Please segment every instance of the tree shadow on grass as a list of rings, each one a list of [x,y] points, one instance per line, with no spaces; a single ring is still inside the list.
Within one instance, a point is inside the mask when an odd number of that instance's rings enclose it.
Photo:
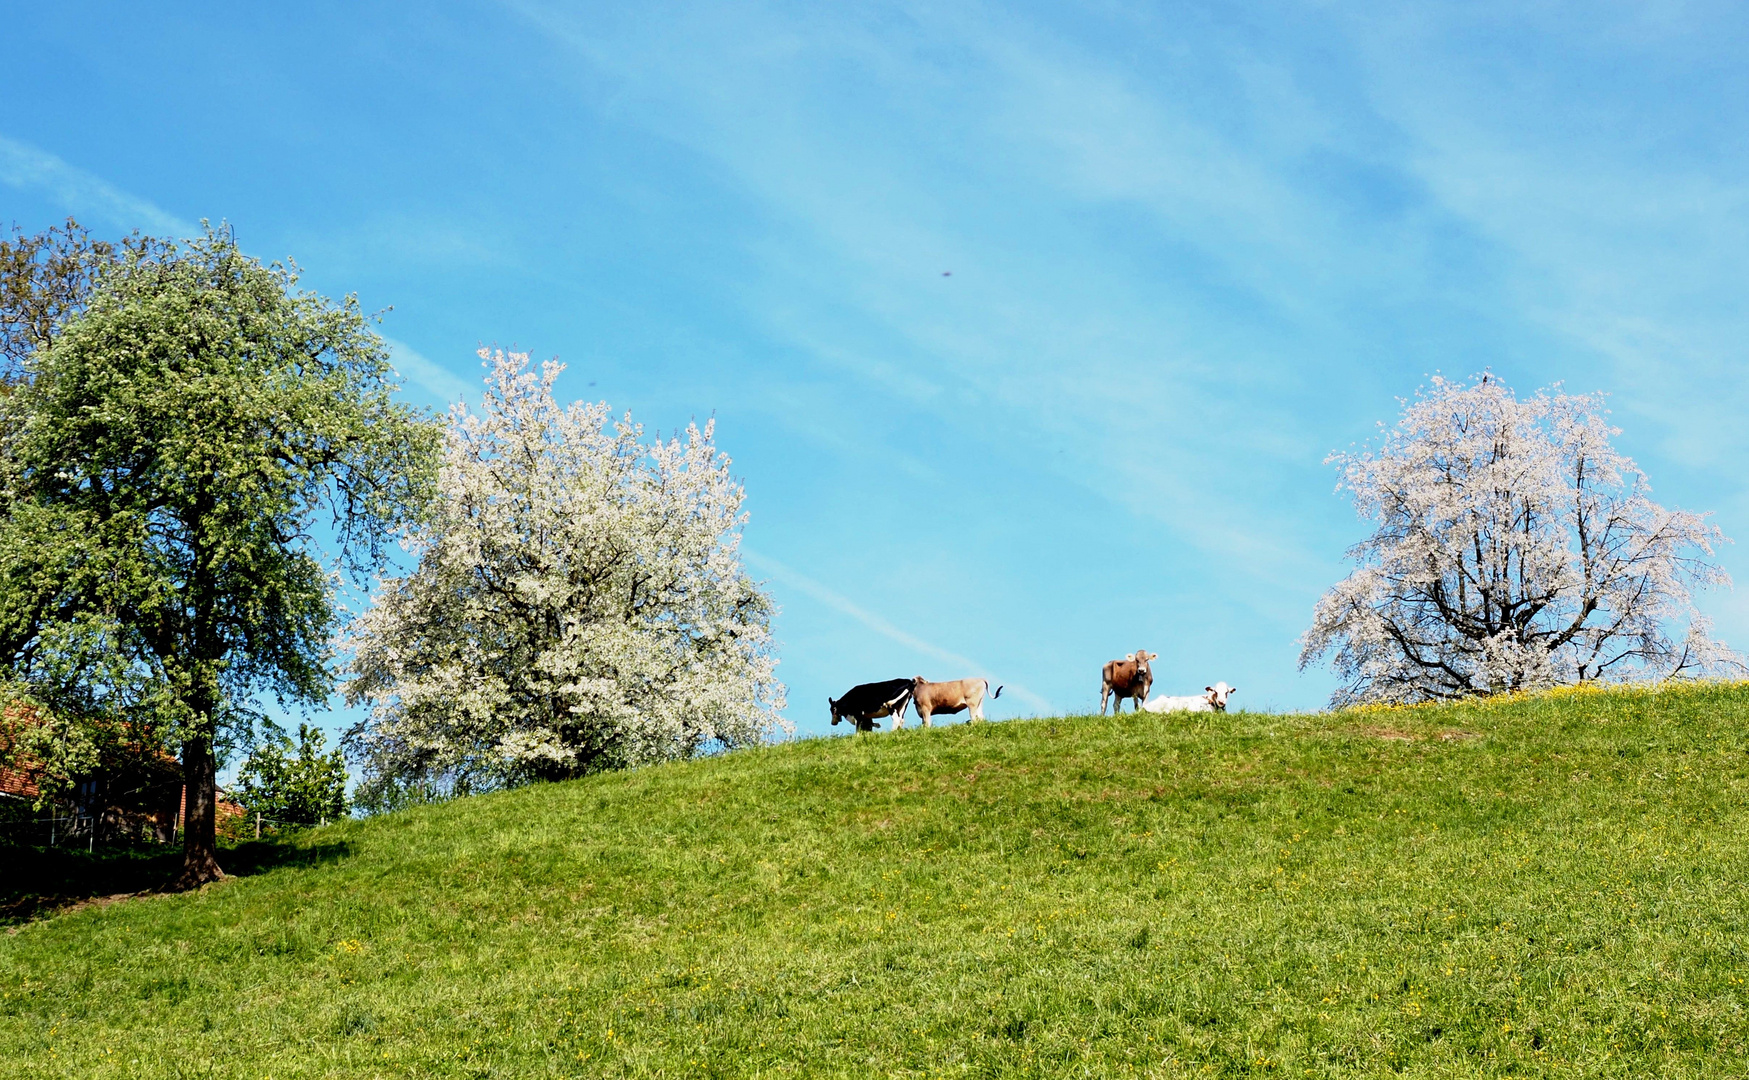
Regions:
[[[0,924],[15,932],[18,925],[89,906],[107,905],[140,895],[165,891],[182,867],[181,848],[166,847],[84,850],[62,848],[0,847]],[[246,877],[284,867],[314,866],[343,859],[353,852],[349,842],[301,843],[291,839],[245,841],[220,851],[219,860],[228,877]]]

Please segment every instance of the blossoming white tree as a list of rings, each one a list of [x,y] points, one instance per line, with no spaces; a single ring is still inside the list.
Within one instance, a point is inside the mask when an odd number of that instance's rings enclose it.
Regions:
[[[526,354],[480,351],[490,370],[481,409],[453,408],[437,508],[409,545],[420,557],[415,573],[386,582],[373,607],[355,622],[348,701],[369,703],[369,717],[349,734],[349,745],[366,770],[365,799],[428,786],[474,789],[538,779],[556,779],[754,743],[780,728],[783,698],[770,631],[771,601],[742,571],[738,551],[743,493],[712,443],[712,427],[689,427],[685,440],[646,442],[629,417],[615,424],[605,404],[558,405],[551,394],[558,363],[531,370]]]
[[[1302,642],[1301,667],[1334,652],[1333,667],[1344,681],[1331,704],[1413,702],[1545,687],[1592,680],[1620,681],[1742,672],[1742,659],[1711,636],[1710,622],[1692,605],[1692,589],[1730,583],[1710,558],[1722,535],[1695,513],[1667,510],[1648,499],[1648,481],[1631,460],[1615,451],[1599,397],[1542,392],[1522,401],[1491,375],[1465,385],[1436,377],[1374,451],[1332,455],[1361,515],[1377,522],[1377,532],[1348,552],[1359,568],[1322,597]]]

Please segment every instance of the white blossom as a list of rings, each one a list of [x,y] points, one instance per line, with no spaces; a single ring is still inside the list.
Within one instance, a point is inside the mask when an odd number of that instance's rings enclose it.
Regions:
[[[476,787],[574,776],[755,743],[789,726],[777,716],[784,701],[770,629],[772,601],[740,568],[743,493],[712,443],[712,425],[688,427],[685,439],[647,441],[628,415],[615,424],[605,403],[558,406],[551,393],[558,362],[531,371],[526,354],[479,351],[490,368],[481,409],[453,407],[437,507],[408,545],[420,558],[413,574],[385,582],[373,605],[353,625],[354,672],[346,687],[349,701],[369,703],[369,718],[348,737],[370,780]]]
[[[1301,668],[1334,651],[1333,666],[1344,681],[1331,704],[1408,702],[1542,688],[1565,683],[1721,675],[1744,671],[1743,659],[1712,637],[1710,623],[1693,607],[1692,590],[1730,582],[1710,559],[1723,536],[1699,514],[1665,509],[1650,500],[1645,474],[1613,448],[1600,397],[1543,392],[1522,401],[1496,379],[1484,374],[1468,386],[1436,377],[1373,451],[1332,455],[1361,516],[1377,523],[1377,532],[1348,552],[1359,567],[1320,600],[1302,643]]]

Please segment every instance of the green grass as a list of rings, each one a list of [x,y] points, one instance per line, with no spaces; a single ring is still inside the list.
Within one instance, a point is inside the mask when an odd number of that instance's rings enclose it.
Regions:
[[[310,832],[276,860],[249,853],[255,872],[190,895],[135,900],[32,922],[0,937],[0,1075],[25,1077],[996,1076],[1743,1076],[1748,1070],[1749,687],[1703,688],[1367,714],[1074,717],[816,741],[560,785],[533,787]]]

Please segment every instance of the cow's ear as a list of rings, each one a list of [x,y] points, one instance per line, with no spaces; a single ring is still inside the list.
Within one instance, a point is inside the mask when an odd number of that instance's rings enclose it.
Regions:
[[[1159,653],[1150,653],[1149,658],[1150,660],[1158,658]]]

